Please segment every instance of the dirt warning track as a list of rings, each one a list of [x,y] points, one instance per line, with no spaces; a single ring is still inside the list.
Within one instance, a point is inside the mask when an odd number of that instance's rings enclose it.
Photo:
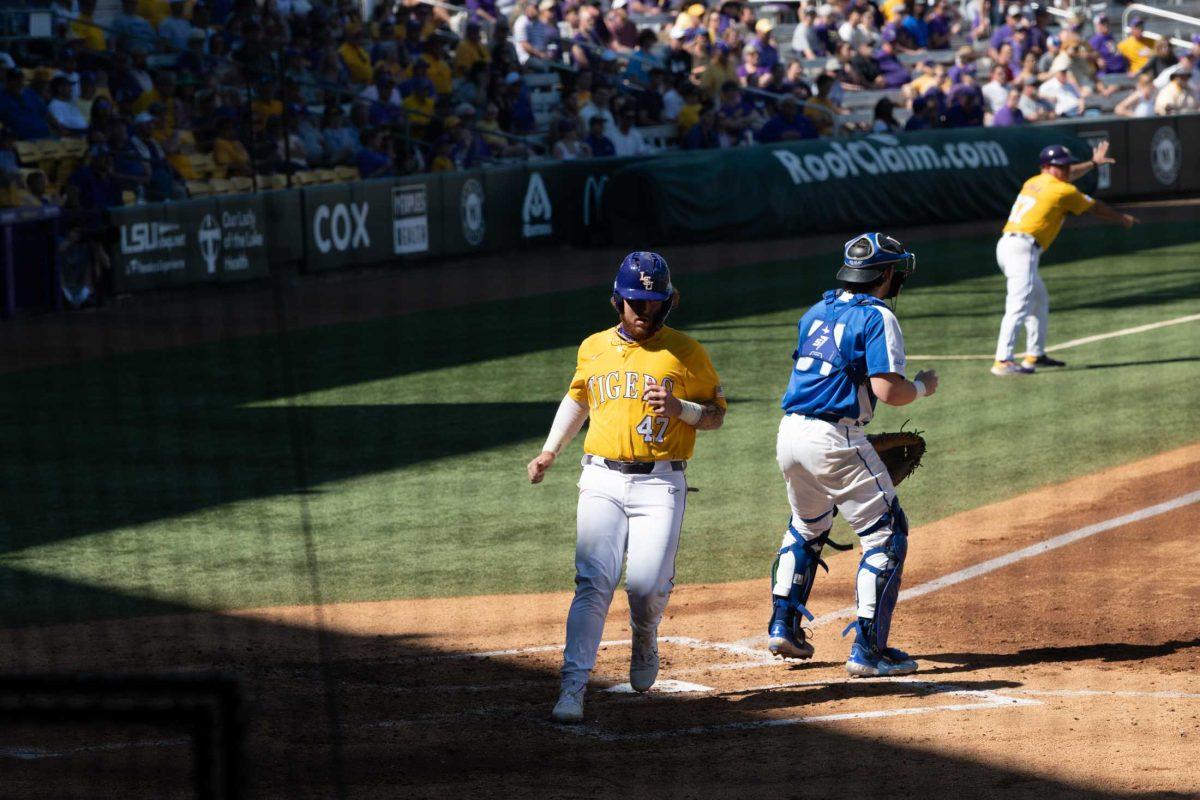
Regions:
[[[570,727],[550,724],[568,595],[501,596],[277,608],[60,626],[14,633],[26,669],[70,647],[81,669],[111,670],[222,667],[245,676],[249,705],[250,797],[331,797],[336,775],[351,776],[350,797],[820,797],[824,796],[1019,797],[1197,797],[1200,785],[1195,755],[1200,744],[1200,633],[1195,532],[1200,529],[1200,448],[1197,444],[978,509],[914,530],[893,640],[921,661],[921,672],[904,680],[850,680],[841,666],[848,648],[838,613],[853,601],[854,556],[835,557],[813,593],[815,659],[798,663],[772,660],[762,647],[767,608],[766,581],[678,587],[664,622],[660,684],[645,696],[627,691],[627,609],[618,593],[588,699],[586,724]],[[0,733],[0,766],[12,797],[75,779],[93,788],[120,765],[170,775],[187,756],[178,731],[130,730],[125,741],[109,732],[100,750],[81,733],[13,728]]]

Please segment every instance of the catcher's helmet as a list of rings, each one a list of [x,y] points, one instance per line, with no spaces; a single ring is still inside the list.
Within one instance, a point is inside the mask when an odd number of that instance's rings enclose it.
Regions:
[[[629,254],[623,259],[613,284],[613,297],[619,303],[622,298],[630,300],[648,300],[670,302],[675,292],[671,280],[669,268],[665,259],[657,253],[646,251],[636,251]]]
[[[871,232],[862,234],[847,242],[845,246],[843,266],[839,270],[836,277],[840,280],[852,283],[869,283],[879,278],[889,266],[894,266],[897,272],[908,274],[916,269],[915,255],[907,251],[899,241],[882,233]]]

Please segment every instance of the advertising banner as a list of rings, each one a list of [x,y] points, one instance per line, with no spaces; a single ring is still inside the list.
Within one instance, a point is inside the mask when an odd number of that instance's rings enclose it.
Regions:
[[[461,255],[486,251],[488,238],[492,233],[489,229],[489,206],[483,170],[474,170],[465,172],[439,174],[443,200],[441,210],[443,251],[439,255]],[[514,197],[508,202],[516,202]]]
[[[1068,124],[1051,126],[1064,129],[1086,142],[1089,149],[1103,141],[1109,141],[1109,155],[1115,159],[1117,163],[1100,165],[1096,170],[1096,183],[1093,195],[1102,199],[1117,198],[1129,194],[1129,160],[1126,156],[1128,149],[1128,122],[1121,119],[1113,119],[1094,121],[1085,119]],[[1076,153],[1077,157],[1084,158],[1089,157],[1091,153]]]
[[[391,179],[356,183],[311,186],[303,188],[305,267],[307,271],[323,271],[361,265],[385,264],[394,259],[393,200]]]
[[[1175,119],[1170,116],[1131,120],[1127,123],[1128,137],[1129,194],[1138,196],[1172,193],[1179,188],[1179,183],[1182,172],[1184,144],[1177,131]]]
[[[1179,187],[1181,191],[1190,192],[1200,190],[1200,114],[1194,114],[1179,115],[1176,119],[1176,129],[1183,148]]]
[[[828,231],[969,220],[1006,215],[1021,184],[1038,171],[1038,155],[1043,145],[1063,143],[1085,158],[1088,144],[1059,130],[1028,128],[933,131],[899,135],[873,134],[847,141],[815,140],[764,147],[688,153],[629,164],[615,172],[605,188],[604,199],[618,242],[666,242],[795,235]],[[1095,188],[1094,172],[1079,183],[1086,192]]]
[[[268,269],[264,208],[261,198],[255,195],[239,195],[165,204],[124,207],[110,211],[117,239],[113,255],[114,282],[118,291],[131,291],[175,285],[246,280],[266,276]]]

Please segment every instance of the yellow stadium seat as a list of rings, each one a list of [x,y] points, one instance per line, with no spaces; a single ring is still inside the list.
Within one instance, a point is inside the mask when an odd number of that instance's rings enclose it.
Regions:
[[[235,193],[248,193],[254,190],[255,183],[251,178],[240,176],[235,176],[228,179]]]
[[[313,171],[317,177],[318,182],[323,183],[335,183],[339,182],[339,178],[336,172],[330,169],[321,169]]]
[[[219,195],[231,194],[235,191],[232,183],[228,180],[224,178],[212,178],[209,182],[212,194]]]
[[[60,141],[61,152],[64,157],[82,158],[85,154],[87,149],[87,142],[83,139],[64,139]]]
[[[34,141],[16,141],[14,144],[17,155],[20,162],[32,166],[39,160],[41,151],[38,142]]]
[[[212,188],[207,181],[187,181],[186,186],[189,197],[202,197],[212,195]]]
[[[124,190],[122,193],[122,203],[127,206],[136,204],[137,199],[137,195],[135,192],[128,190]]]
[[[344,182],[350,182],[357,181],[360,177],[357,167],[349,166],[340,166],[333,169],[339,181]]]

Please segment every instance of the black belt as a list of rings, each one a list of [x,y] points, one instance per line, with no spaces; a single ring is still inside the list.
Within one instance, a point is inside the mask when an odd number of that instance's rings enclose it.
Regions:
[[[654,461],[644,462],[616,461],[588,455],[586,460],[589,464],[601,466],[625,474],[650,474],[659,462]],[[673,460],[669,462],[672,471],[684,471],[687,462],[683,460]]]
[[[1030,234],[1015,232],[1007,232],[1002,234],[1003,236],[1008,237],[1029,238],[1032,242],[1034,247],[1040,250],[1041,248],[1035,237]]]

